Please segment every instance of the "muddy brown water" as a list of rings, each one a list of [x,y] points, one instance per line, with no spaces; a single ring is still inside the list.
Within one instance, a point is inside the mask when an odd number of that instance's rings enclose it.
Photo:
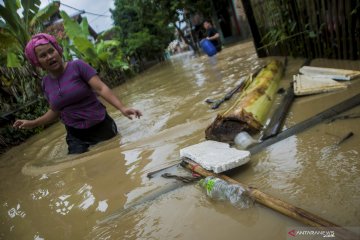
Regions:
[[[204,140],[204,131],[218,113],[224,110],[232,101],[228,102],[215,111],[210,109],[204,99],[220,97],[238,83],[240,78],[263,63],[266,59],[258,59],[250,41],[225,48],[216,58],[211,60],[205,56],[195,58],[187,53],[174,57],[171,61],[159,64],[113,90],[126,103],[142,110],[144,115],[140,120],[129,121],[111,107],[107,108],[117,123],[121,136],[93,147],[90,152],[76,156],[66,156],[65,128],[59,123],[0,156],[0,239],[286,239],[288,229],[302,224],[256,204],[253,208],[240,210],[227,203],[214,201],[208,198],[198,185],[190,185],[175,189],[157,198],[148,197],[153,193],[173,184],[173,180],[164,179],[159,176],[149,180],[146,173],[179,161],[179,149]],[[360,119],[347,119],[319,125],[282,141],[253,156],[248,164],[230,172],[230,176],[236,179],[342,226],[349,227],[360,226]],[[359,92],[360,79],[350,82],[347,90],[297,98],[285,123],[285,127],[289,127]],[[348,61],[334,61],[318,59],[311,63],[315,66],[326,66],[360,70],[360,62]],[[286,87],[293,73],[297,72],[304,59],[290,59],[286,75],[282,84]],[[125,212],[121,210],[142,199],[150,200]],[[336,143],[350,131],[355,135],[337,147]],[[186,173],[180,168],[171,168],[170,172],[180,174]],[[345,113],[360,114],[360,106]]]

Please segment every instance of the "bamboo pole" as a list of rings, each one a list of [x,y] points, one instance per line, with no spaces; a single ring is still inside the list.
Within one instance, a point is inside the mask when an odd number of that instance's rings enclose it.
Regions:
[[[312,227],[325,228],[336,228],[336,235],[344,239],[357,239],[357,236],[352,232],[338,225],[320,217],[305,210],[278,199],[255,188],[247,186],[247,185],[239,182],[225,175],[221,174],[217,174],[209,171],[203,168],[199,165],[191,160],[186,158],[182,160],[181,166],[201,175],[201,176],[206,177],[211,176],[223,179],[229,183],[238,185],[245,189],[249,196],[256,202],[261,204],[266,207],[270,208],[282,214],[298,221]]]

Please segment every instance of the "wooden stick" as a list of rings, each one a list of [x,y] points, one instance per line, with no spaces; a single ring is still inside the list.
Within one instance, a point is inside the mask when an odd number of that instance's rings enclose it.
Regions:
[[[300,208],[283,201],[252,187],[250,187],[231,178],[225,175],[221,174],[217,174],[209,171],[201,167],[201,166],[189,159],[184,159],[181,164],[181,166],[199,174],[204,177],[212,176],[215,177],[220,178],[230,183],[239,185],[247,191],[249,196],[256,202],[259,203],[280,213],[303,223],[309,226],[323,228],[327,227],[336,228],[336,232],[346,239],[354,239],[355,234],[331,222]]]
[[[245,83],[247,82],[248,78],[244,78],[246,79],[242,79],[238,85],[229,92],[221,99],[217,101],[215,101],[211,108],[214,109],[215,109],[219,108],[222,103],[229,100],[234,94],[244,87]]]
[[[270,138],[258,144],[252,146],[247,150],[254,154],[260,151],[266,147],[303,131],[325,120],[335,116],[356,106],[360,105],[360,94],[358,94],[342,102],[319,113],[314,116],[295,125],[282,132],[275,137]]]
[[[345,141],[353,136],[355,134],[353,132],[349,132],[348,134],[344,136],[341,140],[338,141],[337,145],[339,145],[343,143]]]
[[[269,124],[265,130],[263,135],[261,139],[264,140],[277,135],[280,131],[283,125],[283,123],[286,117],[291,105],[294,100],[295,97],[292,82],[286,92],[286,94],[282,101],[276,110],[273,117],[271,119]]]
[[[242,79],[239,84],[232,89],[232,90],[227,93],[226,94],[222,99],[214,101],[214,103],[211,108],[213,109],[217,109],[223,102],[230,100],[233,95],[238,92],[242,90],[248,83],[252,81],[265,66],[261,66],[257,68],[256,69],[253,73],[252,73],[248,75],[248,77]],[[208,102],[212,101],[209,98]]]
[[[267,139],[275,136],[280,132],[289,110],[295,98],[293,86],[293,83],[291,82],[289,87],[286,92],[285,96],[283,97],[282,101],[275,111],[272,118],[271,118],[270,122],[264,131],[264,133],[261,139],[261,140],[265,140]],[[306,66],[310,65],[311,59],[306,59],[302,66]]]
[[[160,169],[158,169],[154,171],[148,173],[147,176],[149,179],[151,178],[158,173],[163,171],[167,169],[178,165],[180,162],[175,162],[177,163],[173,164],[167,166]]]

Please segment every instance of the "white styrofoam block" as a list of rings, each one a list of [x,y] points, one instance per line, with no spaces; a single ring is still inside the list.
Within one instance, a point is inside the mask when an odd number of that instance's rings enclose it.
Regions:
[[[180,157],[185,157],[190,159],[196,162],[201,165],[205,169],[214,171],[215,173],[219,173],[224,171],[229,170],[242,165],[246,163],[250,160],[250,151],[239,150],[235,148],[230,148],[229,144],[220,142],[214,141],[209,140],[184,148],[180,150]]]

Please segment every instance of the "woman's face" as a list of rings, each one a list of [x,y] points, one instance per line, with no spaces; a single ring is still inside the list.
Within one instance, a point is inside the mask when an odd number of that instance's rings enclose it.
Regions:
[[[41,67],[45,70],[51,72],[55,72],[62,68],[63,66],[63,62],[61,57],[57,50],[56,50],[52,44],[48,43],[49,44],[40,45],[36,47],[35,48],[35,53]]]

